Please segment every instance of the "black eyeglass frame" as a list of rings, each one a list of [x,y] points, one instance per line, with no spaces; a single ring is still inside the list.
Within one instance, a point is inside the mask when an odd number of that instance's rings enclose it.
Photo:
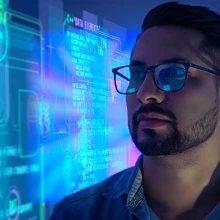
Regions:
[[[129,81],[131,80],[117,71],[125,67],[146,67],[144,80],[146,76],[148,70],[151,70],[153,73],[153,79],[156,86],[159,90],[166,92],[176,92],[182,90],[185,86],[186,84],[188,71],[190,67],[201,70],[211,73],[215,75],[220,76],[220,72],[217,72],[213,70],[191,63],[179,62],[166,62],[168,63],[163,63],[151,66],[137,65],[127,65],[111,69],[114,75],[114,81],[115,87],[118,93],[123,94],[132,94],[138,92],[139,88],[137,91],[129,93],[123,93],[118,90],[116,83],[116,75],[117,75]],[[186,74],[185,80],[184,84],[181,89],[173,91],[165,91],[158,87],[156,82],[154,73],[155,69],[159,66],[163,65],[166,64],[180,64],[184,65]]]

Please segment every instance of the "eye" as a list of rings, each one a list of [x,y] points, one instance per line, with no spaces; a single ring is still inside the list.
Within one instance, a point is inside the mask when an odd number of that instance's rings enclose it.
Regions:
[[[143,68],[139,67],[131,67],[130,69],[131,79],[140,79],[144,78],[145,74]]]
[[[185,77],[185,69],[181,68],[176,68],[172,69],[171,75],[175,77],[176,77],[177,80],[183,80]]]
[[[160,76],[164,78],[176,77],[174,78],[176,79],[181,79],[185,77],[185,70],[183,68],[175,67],[172,67],[170,68],[161,69],[160,72]]]

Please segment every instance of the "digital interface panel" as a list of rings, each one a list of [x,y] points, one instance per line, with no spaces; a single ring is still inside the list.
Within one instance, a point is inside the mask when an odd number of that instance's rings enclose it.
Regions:
[[[76,12],[64,10],[59,0],[54,4],[42,1],[38,2],[44,9],[39,12],[39,17],[34,17],[8,7],[9,2],[0,0],[0,144],[0,219],[21,220],[49,219],[52,212],[54,205],[66,196],[100,182],[114,174],[133,165],[139,154],[131,142],[127,124],[127,114],[125,96],[118,94],[115,89],[112,68],[128,64],[130,57],[125,45],[126,31],[123,27],[117,34],[117,30],[112,31],[117,25],[82,9]],[[123,83],[118,82],[123,87]]]

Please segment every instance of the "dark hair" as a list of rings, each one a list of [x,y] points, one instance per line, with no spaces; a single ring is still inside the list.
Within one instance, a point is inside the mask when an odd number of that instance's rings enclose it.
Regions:
[[[144,20],[141,27],[142,32],[140,34],[137,38],[138,39],[143,32],[152,27],[159,26],[167,26],[172,25],[184,27],[193,29],[199,31],[204,34],[204,39],[199,46],[199,51],[206,54],[210,57],[213,62],[215,71],[220,71],[220,15],[206,7],[199,6],[195,6],[180,4],[178,0],[173,2],[170,2],[162,4],[156,7],[149,11]],[[220,77],[216,77],[213,75],[216,83],[219,85]]]

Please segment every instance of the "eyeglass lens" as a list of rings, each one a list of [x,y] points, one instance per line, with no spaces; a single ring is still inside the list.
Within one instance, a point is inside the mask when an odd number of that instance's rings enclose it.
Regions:
[[[163,91],[170,91],[168,92],[177,91],[181,89],[182,89],[186,82],[186,68],[183,64],[175,63],[166,63],[157,66],[153,68],[154,80],[157,87]],[[118,72],[131,80],[129,81],[116,74],[116,82],[117,90],[121,93],[132,93],[137,92],[145,80],[146,74],[148,72],[146,66],[131,66],[127,67],[124,67],[118,70]]]

